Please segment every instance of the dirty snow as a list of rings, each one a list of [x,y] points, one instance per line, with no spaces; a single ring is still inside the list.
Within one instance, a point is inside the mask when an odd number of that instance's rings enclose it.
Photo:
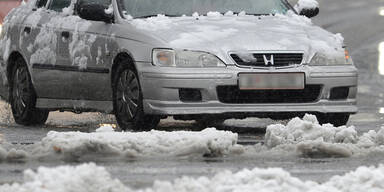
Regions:
[[[265,147],[273,150],[284,149],[296,150],[298,154],[311,157],[316,156],[320,156],[325,157],[329,156],[338,157],[344,157],[364,155],[369,153],[384,152],[384,127],[378,132],[372,130],[360,136],[359,137],[354,126],[346,127],[348,126],[334,127],[333,125],[329,124],[320,125],[314,115],[305,115],[304,119],[296,118],[292,119],[287,125],[277,124],[268,126],[265,137]]]
[[[88,164],[85,164],[74,167],[70,166],[62,166],[55,168],[47,168],[41,167],[36,171],[28,170],[24,171],[24,183],[20,184],[19,183],[0,185],[0,192],[64,192],[76,191],[79,192],[123,192],[129,190],[118,180],[112,178],[105,168],[97,166],[92,163]]]
[[[72,132],[60,132],[50,131],[47,135],[40,143],[35,144],[33,154],[43,156],[59,154],[66,158],[78,158],[90,154],[108,154],[129,157],[147,157],[151,156],[164,157],[174,156],[201,155],[215,156],[228,154],[236,144],[238,135],[234,133],[225,131],[218,131],[215,129],[206,129],[200,132],[179,131],[169,132],[161,131],[139,132],[135,133],[127,132],[111,132],[110,127],[103,127],[92,133]]]
[[[15,149],[11,144],[7,143],[6,142],[1,134],[0,135],[0,162],[5,161],[6,161],[25,160],[28,156],[28,153],[25,151],[21,149]]]
[[[113,127],[110,125],[105,125],[103,126],[102,126],[94,131],[98,132],[114,132],[115,131]]]
[[[335,176],[331,178],[326,182],[321,184],[311,181],[303,181],[290,175],[290,173],[279,168],[271,168],[265,169],[255,168],[251,170],[247,169],[234,173],[230,171],[223,171],[218,173],[212,177],[204,177],[194,178],[186,176],[177,179],[173,181],[155,181],[152,187],[144,189],[133,189],[129,186],[124,186],[121,181],[112,178],[105,168],[92,163],[75,166],[61,166],[54,168],[39,167],[37,171],[29,170],[24,171],[24,183],[5,184],[0,186],[0,192],[26,192],[67,192],[71,191],[84,192],[123,192],[190,192],[190,191],[207,192],[240,191],[245,192],[250,191],[273,192],[287,191],[291,192],[358,192],[364,191],[375,192],[384,191],[384,186],[383,182],[384,176],[384,166],[380,165],[377,167],[360,167],[356,170],[348,173],[342,176]]]
[[[0,124],[9,124],[14,123],[13,117],[10,104],[2,100],[0,100]]]

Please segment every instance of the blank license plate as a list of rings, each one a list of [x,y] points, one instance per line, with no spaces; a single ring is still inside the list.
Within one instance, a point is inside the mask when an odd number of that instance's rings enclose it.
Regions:
[[[251,74],[239,74],[239,86],[240,90],[270,90],[277,89],[275,90],[284,89],[290,89],[295,90],[300,89],[304,89],[305,85],[305,73],[253,73]]]

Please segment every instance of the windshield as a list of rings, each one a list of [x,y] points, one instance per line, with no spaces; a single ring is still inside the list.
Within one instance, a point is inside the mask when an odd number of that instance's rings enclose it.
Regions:
[[[174,16],[191,15],[196,12],[202,15],[204,15],[212,11],[223,13],[223,14],[229,11],[236,13],[245,12],[246,14],[255,15],[275,14],[278,13],[284,14],[291,8],[281,0],[209,0],[137,0],[119,0],[120,11],[125,15],[129,15],[135,18],[142,17],[154,16],[159,14],[163,14],[169,16]]]

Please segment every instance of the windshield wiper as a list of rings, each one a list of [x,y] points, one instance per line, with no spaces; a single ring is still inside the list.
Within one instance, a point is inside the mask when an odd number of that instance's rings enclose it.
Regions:
[[[249,15],[258,16],[262,16],[271,15],[269,14],[265,13],[261,14],[258,14],[254,13],[256,14],[249,13],[245,13],[245,15]],[[234,14],[238,14],[237,15],[241,13],[242,12],[233,12]],[[221,14],[226,14],[224,13],[223,13]],[[272,15],[274,15],[273,13]]]
[[[179,17],[179,15],[175,15],[161,14],[151,14],[153,15],[148,15],[136,17],[134,18],[142,18],[157,17],[159,15],[163,15],[169,17]]]

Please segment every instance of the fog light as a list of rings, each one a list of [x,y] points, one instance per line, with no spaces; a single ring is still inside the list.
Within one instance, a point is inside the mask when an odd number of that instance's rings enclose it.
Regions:
[[[179,89],[179,97],[182,102],[201,102],[202,100],[202,95],[200,90],[199,89],[183,88],[184,89]]]
[[[335,87],[337,88],[332,88],[331,91],[330,96],[330,100],[344,100],[348,98],[349,94],[349,87]]]

